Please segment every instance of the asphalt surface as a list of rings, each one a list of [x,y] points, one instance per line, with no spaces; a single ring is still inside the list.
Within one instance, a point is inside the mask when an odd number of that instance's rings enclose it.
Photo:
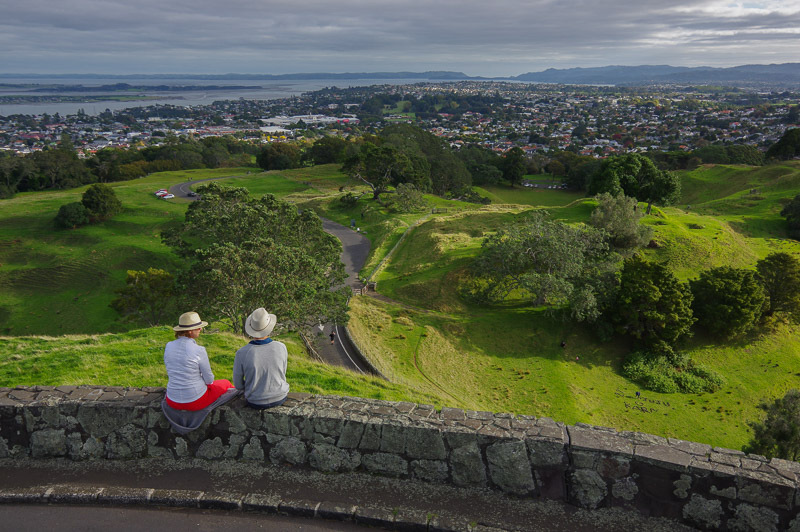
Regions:
[[[61,530],[95,532],[106,532],[111,530],[123,532],[168,530],[172,532],[190,531],[205,532],[217,532],[225,530],[253,531],[257,530],[321,532],[332,531],[365,531],[364,527],[349,522],[321,521],[308,518],[283,516],[272,514],[259,514],[213,510],[197,510],[173,508],[121,508],[93,506],[11,505],[0,505],[0,527],[4,530]]]
[[[315,350],[322,360],[329,364],[343,367],[362,374],[367,374],[371,372],[358,355],[355,347],[349,340],[341,327],[333,323],[327,323],[308,331],[307,335],[313,344]],[[323,227],[325,231],[339,239],[342,244],[341,260],[345,266],[347,277],[345,284],[354,290],[364,287],[357,275],[365,263],[370,249],[370,241],[361,234],[352,229],[323,218]],[[189,196],[192,187],[199,183],[223,179],[222,177],[183,182],[170,187],[169,191],[177,197],[189,200],[198,200],[197,196]],[[335,332],[334,342],[331,342],[329,334]],[[243,177],[241,176],[226,176],[230,177]]]
[[[593,531],[646,530],[650,532],[683,531],[692,530],[673,521],[643,516],[633,509],[606,509],[587,511],[559,501],[511,497],[489,489],[465,488],[407,479],[395,479],[359,473],[326,474],[300,467],[274,466],[268,462],[246,462],[194,460],[159,460],[74,462],[56,459],[1,459],[0,465],[0,530],[34,530],[37,524],[57,530],[210,530],[213,524],[233,525],[244,530],[366,530],[365,526],[402,530],[426,530],[435,517],[438,530],[466,531],[477,524],[491,531]],[[276,501],[273,509],[254,510],[240,507],[227,510],[202,509],[202,500],[253,500]],[[86,495],[104,490],[134,494],[153,489],[150,501],[130,506],[96,497],[90,500]],[[11,492],[33,494],[52,493],[46,506],[40,502],[7,500]],[[331,521],[323,512],[323,507],[337,519]],[[82,502],[77,505],[74,499],[82,496]]]

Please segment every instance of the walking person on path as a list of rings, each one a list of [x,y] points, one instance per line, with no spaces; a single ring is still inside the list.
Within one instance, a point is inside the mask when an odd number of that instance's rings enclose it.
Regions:
[[[329,335],[331,342],[332,346],[335,342],[336,334],[334,329],[333,329]]]

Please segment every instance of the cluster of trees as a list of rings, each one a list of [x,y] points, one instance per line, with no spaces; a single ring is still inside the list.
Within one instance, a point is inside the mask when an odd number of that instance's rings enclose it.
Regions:
[[[252,158],[258,147],[227,137],[210,137],[199,140],[168,138],[164,145],[137,149],[105,148],[86,159],[79,158],[68,135],[64,135],[56,147],[24,156],[0,154],[0,198],[13,196],[16,192],[50,189],[66,189],[92,183],[105,183],[133,179],[155,172],[173,170],[235,166],[252,166]]]
[[[319,218],[310,210],[300,211],[293,205],[268,195],[258,199],[250,198],[247,189],[221,186],[214,183],[198,188],[204,201],[190,203],[183,224],[162,234],[163,241],[173,249],[182,260],[182,266],[174,275],[174,283],[169,291],[163,288],[171,282],[163,271],[129,272],[126,286],[112,305],[124,316],[152,321],[164,318],[152,309],[161,301],[180,301],[215,319],[227,323],[234,332],[241,333],[247,316],[255,308],[263,306],[279,316],[283,324],[296,327],[326,322],[343,323],[346,319],[346,303],[350,292],[343,284],[346,277],[344,266],[339,259],[340,247],[335,238],[324,232]],[[136,286],[147,287],[137,292]]]
[[[122,210],[122,205],[112,188],[104,184],[97,183],[90,186],[84,193],[80,202],[73,202],[61,206],[54,220],[56,225],[63,228],[72,228],[109,219]]]
[[[484,239],[481,252],[470,268],[470,280],[462,287],[465,295],[480,302],[497,303],[509,297],[528,299],[532,305],[565,311],[573,320],[593,323],[596,331],[606,338],[617,335],[630,337],[636,349],[625,364],[625,374],[650,388],[665,392],[710,390],[718,387],[721,381],[717,375],[697,365],[677,349],[696,329],[724,340],[740,337],[776,319],[800,319],[800,260],[787,253],[773,253],[758,262],[754,270],[723,266],[706,270],[693,280],[681,283],[665,265],[648,261],[634,251],[649,241],[651,233],[639,223],[642,214],[635,209],[636,201],[623,195],[605,194],[600,196],[589,226],[574,226],[548,219],[545,213],[538,212],[523,221],[504,228]]]
[[[709,145],[690,151],[649,152],[648,156],[662,168],[670,170],[691,170],[702,164],[737,164],[759,166],[765,164],[765,154],[758,147],[750,145]]]
[[[766,153],[766,158],[774,160],[790,160],[800,156],[800,128],[793,128],[786,131],[778,141],[769,148]]]
[[[468,192],[472,182],[471,176],[464,164],[441,139],[418,128],[405,124],[389,125],[381,131],[379,135],[362,137],[348,155],[342,169],[355,180],[370,187],[373,199],[380,200],[380,195],[403,183],[412,184],[419,191],[430,192],[443,196],[457,197]]]

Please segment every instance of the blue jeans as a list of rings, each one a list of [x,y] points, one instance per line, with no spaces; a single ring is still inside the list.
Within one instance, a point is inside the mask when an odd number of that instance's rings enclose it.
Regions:
[[[248,401],[246,401],[247,406],[251,408],[262,410],[281,405],[287,400],[287,395],[281,399],[277,401],[267,404],[262,405],[258,404],[251,403]]]

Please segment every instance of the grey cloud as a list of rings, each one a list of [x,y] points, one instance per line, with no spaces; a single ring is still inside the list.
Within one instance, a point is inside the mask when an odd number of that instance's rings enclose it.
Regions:
[[[527,1],[385,0],[359,0],[286,2],[242,0],[155,1],[29,0],[5,7],[0,30],[0,43],[4,51],[0,72],[27,65],[26,71],[75,71],[76,67],[95,64],[109,72],[124,72],[148,66],[154,71],[209,72],[263,72],[268,68],[284,71],[390,69],[465,69],[474,74],[512,74],[540,68],[664,62],[679,65],[699,64],[726,65],[754,62],[743,56],[731,57],[730,47],[749,43],[751,58],[782,56],[788,62],[800,52],[796,31],[800,28],[800,15],[755,12],[733,17],[724,12],[708,14],[699,10],[718,4],[712,1],[625,0],[612,2],[531,0]]]

